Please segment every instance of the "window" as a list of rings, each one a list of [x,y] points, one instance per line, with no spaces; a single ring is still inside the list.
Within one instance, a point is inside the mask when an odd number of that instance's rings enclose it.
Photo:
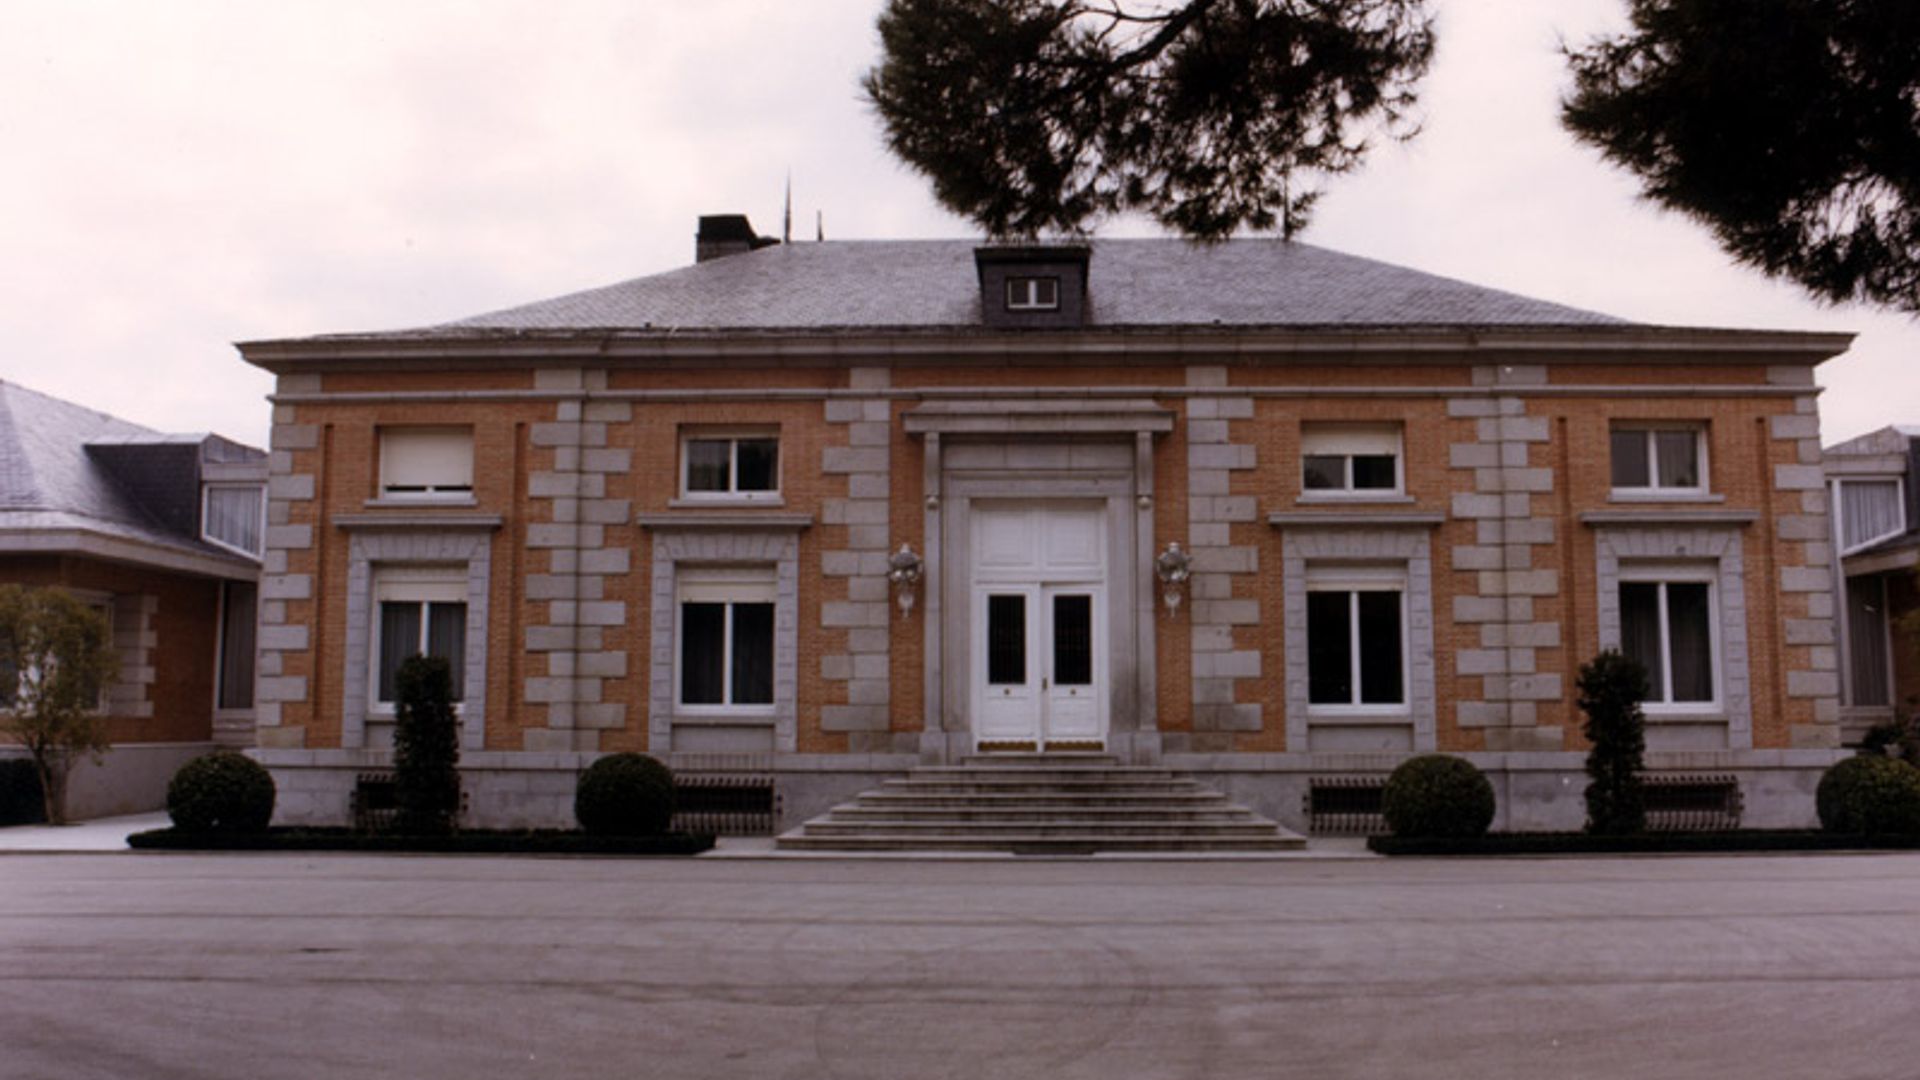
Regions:
[[[473,489],[473,435],[471,427],[386,427],[379,430],[380,458],[380,494],[383,499],[470,501]]]
[[[1056,276],[1017,276],[1008,278],[1006,283],[1007,291],[1006,308],[1011,311],[1046,311],[1057,310],[1059,306],[1059,287],[1060,279]]]
[[[1621,650],[1646,668],[1649,682],[1648,708],[1696,708],[1714,705],[1718,699],[1717,652],[1718,618],[1711,571],[1629,570],[1623,566],[1619,586]]]
[[[775,572],[772,566],[744,567],[688,567],[679,574],[679,703],[683,706],[716,710],[743,709],[764,711],[774,705],[774,626]]]
[[[1375,495],[1398,493],[1403,487],[1401,468],[1401,433],[1398,425],[1310,424],[1302,428],[1303,489],[1308,493],[1322,495]]]
[[[39,654],[28,654],[28,667],[23,670],[10,659],[0,659],[0,709],[11,709],[18,706],[23,685],[30,679],[38,679],[43,670],[37,662]],[[75,598],[80,600],[104,621],[106,642],[111,649],[115,647],[114,624],[114,607],[110,594],[86,590],[74,592]],[[105,713],[110,707],[109,694],[112,682],[111,678],[97,687],[94,710]]]
[[[1611,468],[1612,486],[1616,491],[1649,494],[1703,494],[1707,488],[1705,429],[1697,426],[1632,426],[1615,426],[1611,434]]]
[[[252,582],[229,581],[222,583],[217,664],[217,709],[247,709],[253,707],[253,694],[257,588]]]
[[[265,510],[264,489],[261,485],[207,485],[203,488],[202,537],[209,542],[255,558],[261,557]]]
[[[709,433],[688,435],[683,441],[683,494],[690,498],[755,500],[776,498],[779,491],[779,444],[777,435],[769,432]]]
[[[1899,478],[1887,479],[1836,480],[1834,498],[1837,507],[1842,553],[1856,551],[1905,532],[1907,527],[1903,486]]]
[[[454,701],[463,700],[467,618],[465,568],[417,567],[383,567],[376,571],[374,672],[372,680],[375,706],[390,708],[397,698],[397,673],[403,661],[417,654],[446,659],[452,669]]]
[[[1405,578],[1403,570],[1382,568],[1309,568],[1306,595],[1308,675],[1308,703],[1312,709],[1404,709],[1406,705]]]

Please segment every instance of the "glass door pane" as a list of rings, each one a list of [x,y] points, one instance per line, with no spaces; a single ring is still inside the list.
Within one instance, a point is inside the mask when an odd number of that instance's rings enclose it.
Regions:
[[[987,676],[989,685],[1024,685],[1028,680],[1026,670],[1027,646],[1026,596],[1019,594],[997,594],[987,597]]]
[[[1053,596],[1053,681],[1058,686],[1088,686],[1093,682],[1092,597],[1086,594],[1061,594]]]

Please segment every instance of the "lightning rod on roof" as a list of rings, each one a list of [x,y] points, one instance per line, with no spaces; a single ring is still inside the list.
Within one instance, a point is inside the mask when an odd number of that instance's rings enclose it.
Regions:
[[[787,174],[785,188],[785,202],[783,218],[782,244],[792,244],[792,197],[791,170]]]
[[[816,210],[816,242],[824,241],[824,234],[823,211]]]

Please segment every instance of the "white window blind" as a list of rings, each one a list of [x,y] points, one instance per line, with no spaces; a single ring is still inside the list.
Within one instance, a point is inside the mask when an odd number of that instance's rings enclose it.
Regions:
[[[1392,425],[1315,424],[1304,428],[1302,434],[1302,453],[1307,455],[1390,456],[1399,454],[1401,439],[1399,427]]]
[[[473,436],[470,428],[407,427],[380,429],[381,483],[383,495],[403,497],[465,495],[471,493],[473,481]]]

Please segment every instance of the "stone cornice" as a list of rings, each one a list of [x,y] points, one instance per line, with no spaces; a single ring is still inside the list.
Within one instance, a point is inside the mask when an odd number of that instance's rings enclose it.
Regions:
[[[350,531],[381,530],[423,530],[464,531],[497,530],[504,524],[502,515],[494,513],[452,512],[437,513],[418,510],[406,512],[374,513],[337,515],[331,518],[332,525]]]

